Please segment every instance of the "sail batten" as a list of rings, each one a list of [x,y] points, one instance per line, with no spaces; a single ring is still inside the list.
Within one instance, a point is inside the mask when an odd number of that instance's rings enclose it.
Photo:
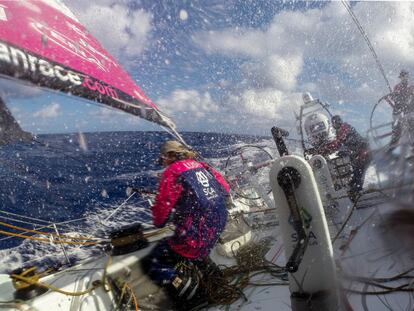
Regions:
[[[168,127],[175,126],[173,122],[161,114],[155,104],[149,99],[111,55],[105,51],[96,39],[92,37],[84,27],[71,17],[55,7],[49,5],[51,0],[43,1],[8,1],[0,0],[0,74],[17,79],[28,81],[38,86],[49,88],[98,102]]]

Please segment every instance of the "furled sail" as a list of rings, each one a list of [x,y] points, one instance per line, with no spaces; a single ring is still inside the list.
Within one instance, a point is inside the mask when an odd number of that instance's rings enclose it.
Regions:
[[[0,75],[10,78],[24,80],[38,86],[60,91],[98,102],[124,111],[167,127],[174,130],[175,126],[171,120],[160,112],[156,105],[149,99],[115,60],[102,47],[75,18],[65,6],[53,0],[33,1],[8,1],[0,0]]]

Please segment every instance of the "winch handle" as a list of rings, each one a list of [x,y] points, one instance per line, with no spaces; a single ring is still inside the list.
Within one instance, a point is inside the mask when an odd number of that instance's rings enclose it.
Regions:
[[[287,137],[289,134],[289,132],[285,130],[275,126],[271,128],[271,131],[273,138],[275,142],[280,156],[285,156],[289,154],[287,147],[284,141],[283,137]]]
[[[291,215],[291,219],[290,222],[298,237],[298,240],[295,247],[286,264],[286,268],[288,272],[293,273],[297,272],[307,248],[309,240],[309,236],[306,230],[307,226],[303,220],[301,211],[297,201],[295,191],[299,186],[302,181],[300,173],[295,168],[287,166],[282,169],[277,176],[277,180],[279,185],[285,194]]]

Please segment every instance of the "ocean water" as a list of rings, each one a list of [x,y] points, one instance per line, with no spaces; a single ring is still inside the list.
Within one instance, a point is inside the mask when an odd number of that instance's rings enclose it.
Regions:
[[[158,177],[163,168],[157,163],[159,146],[171,136],[164,132],[99,132],[100,133],[38,135],[32,143],[16,143],[0,147],[0,230],[20,234],[22,230],[5,226],[4,223],[25,228],[48,231],[52,230],[43,227],[55,222],[60,233],[83,233],[102,238],[110,230],[132,222],[141,222],[149,226],[151,225],[150,207],[146,198],[136,194],[126,202],[128,187],[156,189]],[[59,264],[65,261],[62,250],[53,243],[42,243],[0,233],[0,271],[6,271],[38,261],[43,261],[46,265]],[[203,156],[219,166],[224,164],[227,157],[239,146],[258,143],[264,138],[250,136],[207,133],[183,133],[184,139]],[[99,252],[97,248],[82,248],[70,247],[66,251],[72,262]]]

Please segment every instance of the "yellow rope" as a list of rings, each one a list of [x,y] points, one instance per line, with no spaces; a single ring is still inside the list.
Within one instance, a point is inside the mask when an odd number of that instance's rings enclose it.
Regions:
[[[31,236],[27,236],[22,234],[9,232],[1,230],[0,229],[0,234],[4,234],[10,236],[18,237],[20,238],[33,240],[41,242],[45,242],[50,243],[51,241],[50,239],[44,238],[39,238]],[[96,242],[81,242],[62,240],[56,240],[52,242],[55,243],[59,243],[75,245],[95,245],[98,243]]]
[[[19,280],[12,278],[13,284],[13,286],[17,289],[21,289],[26,288],[31,285],[26,282],[23,282]],[[37,268],[38,267],[34,266],[22,272],[20,275],[24,277],[32,272],[34,272]],[[39,280],[40,276],[40,274],[35,274],[35,275],[28,277],[31,278],[33,280]]]
[[[30,285],[35,285],[41,287],[46,288],[53,291],[70,296],[81,296],[87,294],[91,292],[97,288],[104,285],[106,280],[106,276],[107,270],[112,261],[112,257],[109,257],[104,269],[103,275],[101,280],[93,285],[89,288],[83,291],[73,292],[65,291],[58,288],[52,285],[38,281],[40,274],[36,274],[32,277],[28,277],[22,276],[28,273],[27,271],[31,272],[36,268],[32,268],[19,275],[15,274],[11,274],[11,278],[14,280],[18,280],[22,282],[26,283]]]
[[[119,302],[120,303],[121,303],[124,297],[125,291],[127,288],[129,291],[131,296],[130,298],[132,297],[135,308],[136,311],[138,311],[139,310],[138,305],[138,301],[136,296],[131,287],[125,282],[122,288],[120,297]],[[130,299],[128,299],[128,304],[130,303]]]
[[[90,288],[84,291],[78,292],[70,292],[62,290],[49,284],[44,283],[40,282],[35,278],[29,277],[24,277],[19,275],[15,275],[13,274],[10,276],[18,280],[26,283],[32,285],[36,285],[40,287],[46,288],[53,291],[63,294],[73,296],[81,296],[83,295],[91,292],[101,285],[100,283],[96,285],[94,285]]]
[[[14,229],[20,230],[25,232],[29,232],[44,235],[49,235],[56,236],[60,238],[62,237],[64,238],[80,240],[93,240],[93,238],[77,237],[65,236],[67,235],[61,234],[51,233],[34,230],[29,229],[22,227],[17,226],[6,223],[0,221],[0,225]]]
[[[129,289],[131,296],[132,296],[135,308],[136,311],[138,311],[139,310],[138,305],[138,300],[135,294],[132,289],[128,284],[129,283],[125,283],[125,287]]]
[[[77,238],[64,235],[58,235],[60,234],[42,232],[40,231],[27,229],[22,227],[16,226],[2,222],[0,222],[0,226],[1,225],[15,229],[22,230],[24,231],[41,235],[48,235],[56,237],[59,237],[59,239],[52,242],[57,244],[59,243],[63,244],[78,245],[95,245],[99,242],[79,242],[75,241],[65,240],[65,239],[83,240],[92,240],[95,238],[80,238],[82,237]],[[51,240],[47,238],[41,238],[32,236],[28,236],[23,234],[10,232],[2,230],[0,230],[0,234],[3,234],[9,236],[32,240],[42,242],[50,243]],[[172,231],[172,228],[168,227],[165,227],[160,229],[153,232],[144,233],[142,237],[146,238]],[[61,239],[63,236],[64,240]]]

